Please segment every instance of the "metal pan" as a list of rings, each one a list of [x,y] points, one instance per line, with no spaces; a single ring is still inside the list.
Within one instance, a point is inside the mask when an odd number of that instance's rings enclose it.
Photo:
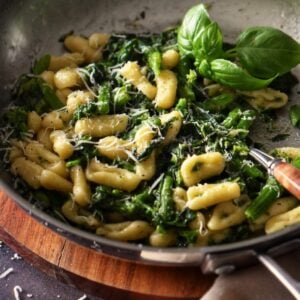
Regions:
[[[178,24],[188,8],[199,2],[191,0],[130,0],[126,1],[116,0],[77,0],[53,1],[15,0],[6,1],[2,0],[0,4],[0,34],[1,38],[0,51],[1,66],[0,71],[1,80],[0,91],[1,97],[0,101],[2,110],[8,105],[10,100],[10,90],[14,82],[19,75],[28,71],[32,60],[43,53],[58,53],[62,51],[62,46],[58,42],[59,37],[73,30],[78,33],[89,34],[95,31],[112,32],[158,32],[167,27]],[[280,268],[272,257],[300,246],[300,226],[295,226],[274,234],[231,244],[199,248],[185,249],[178,249],[172,248],[160,249],[108,240],[91,234],[65,224],[47,215],[22,198],[13,188],[13,183],[9,175],[0,169],[0,186],[24,209],[42,222],[49,224],[54,230],[84,246],[93,248],[111,255],[143,263],[176,266],[199,265],[205,273],[212,273],[221,274],[252,263],[259,260],[284,283],[295,296],[300,298],[300,284],[296,282]],[[210,5],[210,15],[219,23],[225,34],[226,40],[230,42],[244,27],[256,25],[267,25],[280,28],[300,41],[300,0],[256,0],[248,1],[232,0],[206,1]],[[295,146],[300,146],[297,132],[290,130],[285,111],[279,118],[279,130],[289,130],[291,134],[290,138],[284,141],[284,145]],[[299,94],[300,86],[295,86],[291,96],[292,101],[300,100]],[[263,131],[257,131],[256,135],[259,140],[266,141]],[[293,72],[300,80],[300,72],[299,68]],[[267,147],[275,147],[270,142]]]

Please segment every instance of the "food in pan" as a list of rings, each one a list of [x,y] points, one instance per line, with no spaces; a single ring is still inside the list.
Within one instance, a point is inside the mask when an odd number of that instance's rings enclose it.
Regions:
[[[265,233],[269,234],[300,221],[300,203],[280,186],[278,182],[248,156],[249,148],[253,143],[249,136],[253,122],[257,119],[269,119],[270,111],[284,107],[288,101],[287,91],[276,88],[286,77],[288,72],[300,62],[300,45],[282,31],[268,27],[250,27],[238,36],[235,45],[224,44],[221,28],[210,17],[204,5],[200,4],[190,9],[185,16],[180,26],[157,34],[112,34],[94,33],[87,38],[77,35],[68,35],[64,40],[64,46],[70,52],[57,56],[47,54],[36,61],[31,72],[20,77],[13,92],[13,103],[2,117],[1,137],[3,160],[15,179],[15,188],[32,203],[63,221],[109,239],[140,243],[157,247],[178,247],[210,245],[237,241]],[[279,148],[273,154],[284,158],[300,167],[300,148]],[[297,126],[300,119],[299,106],[293,106],[290,113],[293,125]]]

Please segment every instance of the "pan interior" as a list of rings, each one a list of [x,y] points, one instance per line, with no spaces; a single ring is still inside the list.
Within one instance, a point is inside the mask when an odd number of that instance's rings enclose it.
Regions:
[[[178,0],[132,0],[128,1],[114,0],[73,0],[57,1],[12,0],[0,2],[0,32],[2,39],[0,47],[0,57],[2,64],[0,71],[1,81],[0,90],[1,96],[1,111],[10,104],[10,91],[15,81],[19,75],[28,71],[33,60],[45,53],[58,54],[63,51],[62,44],[57,40],[62,36],[72,31],[79,34],[88,34],[98,31],[110,33],[115,32],[159,32],[164,29],[178,24],[189,7],[199,3],[199,1],[189,0],[184,1]],[[263,1],[215,0],[213,1],[202,1],[208,4],[210,15],[218,22],[224,33],[226,41],[231,42],[243,28],[256,25],[266,25],[276,27],[291,35],[299,41],[300,37],[300,0],[267,0]],[[0,171],[1,181],[21,206],[28,210],[32,210],[34,214],[43,219],[79,237],[90,241],[89,246],[94,240],[114,248],[140,251],[141,247],[134,245],[126,245],[105,240],[75,229],[71,229],[34,208],[27,201],[16,195],[13,191],[13,183],[7,173]],[[283,145],[296,146],[300,145],[297,130],[292,130],[287,119],[287,109],[278,117],[277,132],[289,133],[290,137],[286,140],[274,143],[266,138],[264,130],[255,130],[255,137],[257,141],[265,141],[267,149]],[[300,100],[300,86],[296,85],[290,97],[292,104]],[[300,68],[294,70],[294,74],[300,79]],[[152,253],[156,251],[144,248]],[[257,244],[263,239],[259,238]]]

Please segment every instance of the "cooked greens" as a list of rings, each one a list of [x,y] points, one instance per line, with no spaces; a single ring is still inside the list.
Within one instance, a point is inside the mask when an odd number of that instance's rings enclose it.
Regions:
[[[289,77],[286,73],[300,62],[299,44],[283,32],[269,27],[255,27],[247,29],[240,34],[235,45],[225,45],[219,25],[211,19],[204,5],[200,4],[190,9],[179,26],[158,34],[113,34],[109,37],[97,33],[88,38],[71,35],[65,37],[65,47],[72,52],[72,45],[79,41],[84,47],[82,53],[72,53],[71,66],[64,57],[65,68],[51,70],[51,55],[45,55],[35,62],[31,73],[21,76],[12,96],[16,105],[7,110],[2,121],[0,135],[6,165],[16,178],[16,188],[38,206],[63,221],[111,239],[138,242],[155,246],[175,246],[206,245],[238,241],[260,233],[262,228],[253,230],[255,221],[264,214],[268,214],[276,200],[287,193],[262,167],[248,157],[249,148],[253,143],[249,136],[253,124],[258,117],[267,119],[267,112],[261,112],[278,96],[287,96],[266,86],[275,87]],[[294,105],[290,112],[292,124],[298,127],[300,118],[299,107]],[[95,48],[90,40],[92,36],[106,42]],[[246,102],[251,98],[259,102],[260,111]],[[157,100],[158,95],[171,104],[160,106]],[[300,153],[290,160],[298,167]],[[191,201],[199,203],[200,210],[191,205]],[[45,71],[54,80],[46,81]],[[57,82],[63,82],[64,88],[59,88]]]

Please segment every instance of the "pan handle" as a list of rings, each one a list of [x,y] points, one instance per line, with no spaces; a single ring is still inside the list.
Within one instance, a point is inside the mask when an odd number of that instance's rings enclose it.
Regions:
[[[275,260],[268,255],[264,254],[259,254],[258,257],[259,261],[280,281],[289,291],[295,298],[295,299],[300,300],[300,282],[296,281],[295,279],[291,277],[291,275],[286,272]]]

